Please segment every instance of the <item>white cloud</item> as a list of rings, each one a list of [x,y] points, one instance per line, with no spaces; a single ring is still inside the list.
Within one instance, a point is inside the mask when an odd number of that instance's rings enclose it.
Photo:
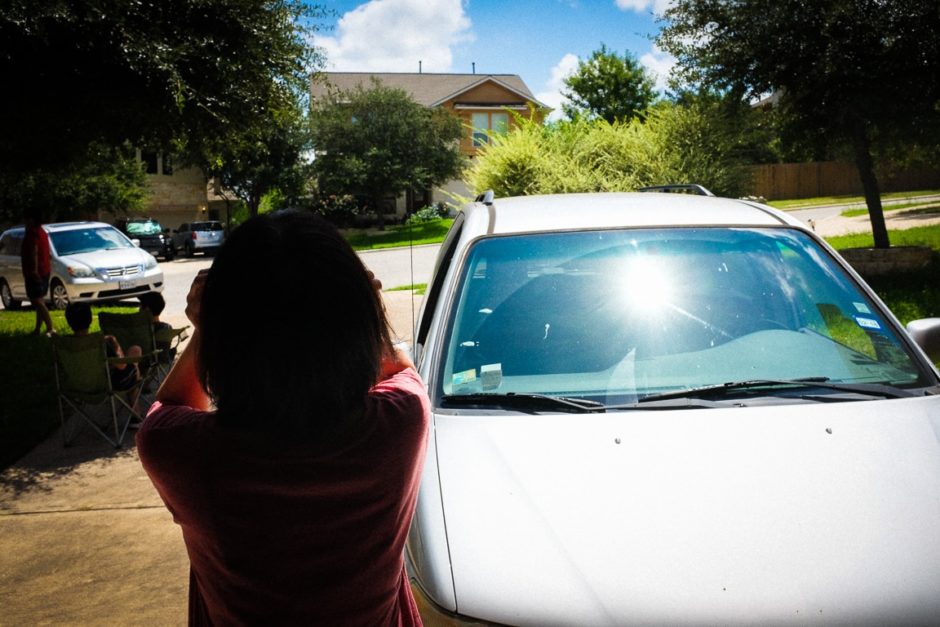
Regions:
[[[563,114],[561,107],[565,99],[561,92],[564,87],[564,79],[577,69],[580,59],[572,53],[567,53],[551,71],[551,78],[546,83],[544,89],[534,94],[537,100],[553,108],[553,112],[549,115],[548,120],[559,120]]]
[[[337,25],[334,37],[314,37],[314,44],[321,47],[326,55],[326,69],[337,71],[366,71],[370,72],[393,71],[417,72],[421,60],[423,72],[446,72],[452,69],[452,46],[472,40],[471,21],[465,14],[463,0],[370,0],[342,16]]]
[[[648,53],[642,55],[639,60],[641,64],[645,67],[654,78],[656,89],[662,92],[666,90],[668,78],[676,62],[675,58],[664,52],[654,45]]]
[[[660,16],[673,4],[673,0],[615,0],[616,6],[620,9],[626,11],[632,10],[638,13],[643,13],[651,10],[656,15]]]

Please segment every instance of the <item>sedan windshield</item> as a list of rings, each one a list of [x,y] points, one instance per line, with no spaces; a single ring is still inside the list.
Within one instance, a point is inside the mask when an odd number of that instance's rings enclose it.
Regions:
[[[448,337],[436,387],[438,395],[507,394],[539,394],[590,399],[605,403],[629,403],[659,394],[758,379],[782,381],[806,380],[913,387],[930,384],[880,309],[807,234],[792,229],[678,228],[560,233],[485,238],[474,244],[469,253],[455,304],[451,310]]]
[[[51,240],[56,253],[61,256],[91,252],[96,250],[124,248],[134,248],[133,244],[118,230],[111,227],[93,227],[81,229],[58,231],[49,234]]]

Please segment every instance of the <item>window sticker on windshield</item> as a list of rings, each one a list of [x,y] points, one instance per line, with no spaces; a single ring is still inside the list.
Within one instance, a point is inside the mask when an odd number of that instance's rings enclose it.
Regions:
[[[497,363],[495,364],[489,364],[481,366],[481,384],[482,390],[487,391],[495,390],[500,386],[502,377],[501,367],[501,363]]]
[[[453,374],[452,379],[453,386],[459,386],[471,383],[477,381],[476,370],[474,369],[471,369]]]
[[[856,323],[863,328],[877,330],[881,330],[881,324],[876,320],[859,316],[855,316]]]
[[[859,313],[870,314],[871,312],[867,305],[863,303],[859,302],[853,302],[854,306]]]

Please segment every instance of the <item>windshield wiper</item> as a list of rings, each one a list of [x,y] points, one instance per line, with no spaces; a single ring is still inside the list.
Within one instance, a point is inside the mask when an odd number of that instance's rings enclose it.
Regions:
[[[828,377],[807,377],[803,378],[781,380],[771,379],[759,379],[738,381],[661,393],[641,398],[638,402],[643,403],[667,399],[691,397],[695,398],[720,396],[738,391],[743,391],[771,387],[804,388],[823,388],[838,391],[855,393],[886,398],[903,398],[916,396],[912,392],[884,383],[849,383],[831,382]]]
[[[474,406],[508,408],[529,411],[552,410],[573,413],[601,413],[605,411],[605,406],[601,403],[584,399],[528,393],[474,393],[465,395],[444,395],[441,400],[446,405]]]

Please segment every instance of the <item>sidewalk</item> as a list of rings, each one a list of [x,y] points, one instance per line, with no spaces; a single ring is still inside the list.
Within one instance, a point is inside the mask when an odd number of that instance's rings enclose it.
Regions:
[[[186,623],[188,561],[179,528],[175,525],[139,464],[131,431],[123,449],[115,450],[85,430],[71,447],[63,448],[57,432],[0,476],[0,626],[48,624],[91,625],[178,625]],[[391,323],[398,336],[410,340],[412,309],[409,292],[384,292]],[[867,215],[847,219],[837,215],[815,221],[816,232],[825,236],[870,230]],[[903,211],[885,212],[889,230],[940,223],[940,214],[916,214]],[[420,311],[421,296],[414,298],[414,315]]]
[[[871,233],[871,228],[870,216],[866,213],[858,216],[844,217],[839,214],[851,208],[864,208],[852,206],[832,206],[788,211],[790,215],[799,219],[812,228],[819,236],[828,237],[857,233]],[[928,198],[936,200],[935,211],[927,213],[912,209],[901,209],[884,212],[886,225],[888,230],[899,230],[936,224],[940,224],[940,196]],[[811,216],[823,209],[832,209],[834,214],[822,218],[810,219],[806,216]],[[886,204],[886,208],[891,206]]]

